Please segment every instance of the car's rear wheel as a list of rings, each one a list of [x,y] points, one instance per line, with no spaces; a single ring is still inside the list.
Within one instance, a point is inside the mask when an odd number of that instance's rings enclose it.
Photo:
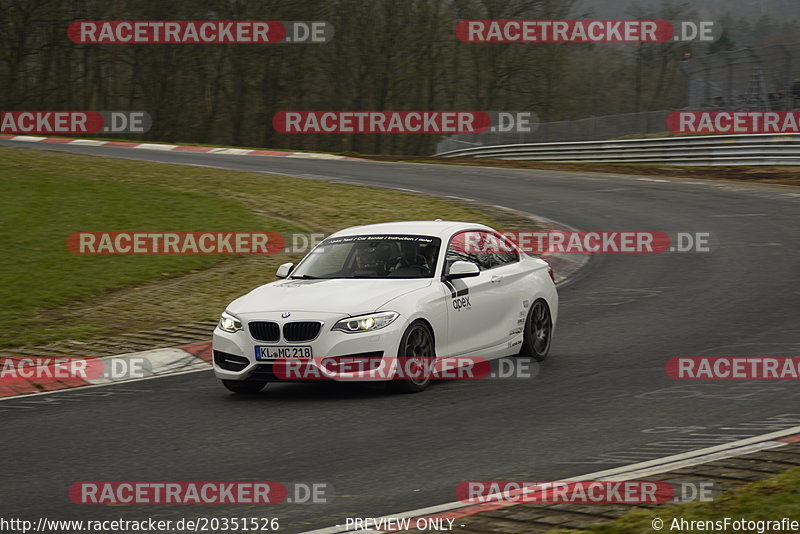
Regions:
[[[261,391],[266,386],[267,382],[263,381],[245,381],[221,380],[222,384],[230,391],[240,394],[255,394]]]
[[[538,299],[532,305],[528,313],[523,334],[523,341],[519,355],[531,357],[538,361],[542,361],[547,357],[550,347],[553,327],[552,320],[549,308],[546,302],[542,299]]]
[[[399,363],[401,376],[407,376],[408,378],[393,379],[388,385],[392,391],[400,393],[413,393],[420,392],[427,388],[431,379],[430,375],[431,367],[430,363],[435,360],[435,350],[433,334],[426,323],[418,320],[412,323],[402,336],[398,352]]]

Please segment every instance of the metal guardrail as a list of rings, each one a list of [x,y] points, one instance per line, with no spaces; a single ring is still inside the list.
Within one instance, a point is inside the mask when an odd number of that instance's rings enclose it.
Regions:
[[[560,162],[665,164],[691,166],[750,165],[800,165],[800,135],[752,134],[722,135],[593,141],[517,144],[471,147],[437,153],[438,157],[467,157]]]
[[[667,120],[670,114],[681,109],[676,108],[662,110],[615,114],[560,121],[535,122],[531,132],[504,133],[489,131],[477,133],[464,133],[451,135],[440,140],[436,146],[437,153],[469,147],[516,143],[538,143],[592,141],[601,141],[667,133]],[[705,108],[694,108],[700,110]]]

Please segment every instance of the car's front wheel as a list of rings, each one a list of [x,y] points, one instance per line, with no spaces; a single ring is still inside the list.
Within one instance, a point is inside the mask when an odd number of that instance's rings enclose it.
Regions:
[[[266,382],[262,381],[245,381],[221,380],[222,384],[230,391],[240,394],[255,394],[261,391],[266,386]]]
[[[412,323],[402,336],[398,352],[399,375],[408,378],[396,378],[389,383],[389,387],[392,391],[400,393],[413,393],[420,392],[427,388],[430,382],[431,364],[435,359],[435,351],[433,334],[426,323],[418,320]]]
[[[550,346],[553,327],[550,311],[546,301],[542,299],[538,299],[532,304],[527,317],[524,330],[523,341],[519,355],[522,356],[532,357],[538,361],[542,361],[547,357]]]

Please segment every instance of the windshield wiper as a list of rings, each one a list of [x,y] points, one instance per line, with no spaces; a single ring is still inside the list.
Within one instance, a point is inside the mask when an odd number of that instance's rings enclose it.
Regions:
[[[305,280],[318,279],[323,279],[322,277],[318,277],[306,274],[302,274],[304,275],[296,276],[292,276],[289,278],[294,279],[301,279]]]

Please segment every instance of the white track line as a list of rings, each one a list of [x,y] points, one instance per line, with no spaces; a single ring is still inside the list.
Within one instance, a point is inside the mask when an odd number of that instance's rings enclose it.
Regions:
[[[136,378],[119,378],[113,379],[104,377],[83,379],[86,384],[63,389],[27,394],[22,394],[0,398],[0,401],[21,400],[34,396],[71,391],[77,389],[133,382],[145,379],[157,378],[190,372],[211,370],[212,364],[179,347],[170,347],[101,357],[91,359],[103,362],[115,360],[121,360],[126,363],[125,368],[130,369],[134,368],[130,362],[136,362],[141,359],[148,363],[140,370],[147,375]],[[108,367],[104,364],[104,369]]]
[[[78,392],[89,389],[120,385],[125,385],[137,382],[149,380],[165,378],[179,375],[210,371],[213,369],[209,364],[206,369],[195,369],[167,374],[149,376],[145,377],[99,384],[87,385],[71,388],[48,391],[35,393],[23,394],[7,397],[0,397],[0,403],[7,401],[12,401],[23,402],[30,398],[41,396],[61,393]]]
[[[23,135],[19,136],[15,136],[8,140],[14,141],[33,142],[40,142],[48,138],[47,137],[31,136],[26,136]]]
[[[151,150],[156,150],[169,151],[174,149],[178,147],[178,145],[154,144],[143,143],[138,145],[130,148],[138,149]]]
[[[788,445],[774,440],[786,436],[800,433],[800,425],[771,433],[744,439],[724,444],[620,467],[587,474],[566,479],[571,481],[594,480],[629,480],[731,457]],[[476,506],[476,504],[456,501],[405,512],[383,516],[377,520],[393,518],[414,518]],[[366,533],[383,534],[384,531],[366,530],[348,530],[342,525],[333,526],[306,532],[303,534],[324,534]]]
[[[77,139],[68,142],[67,144],[73,145],[92,146],[103,146],[107,144],[107,141],[103,141],[88,139]]]
[[[209,154],[234,155],[246,155],[255,151],[251,149],[227,148],[214,148],[207,152]]]

